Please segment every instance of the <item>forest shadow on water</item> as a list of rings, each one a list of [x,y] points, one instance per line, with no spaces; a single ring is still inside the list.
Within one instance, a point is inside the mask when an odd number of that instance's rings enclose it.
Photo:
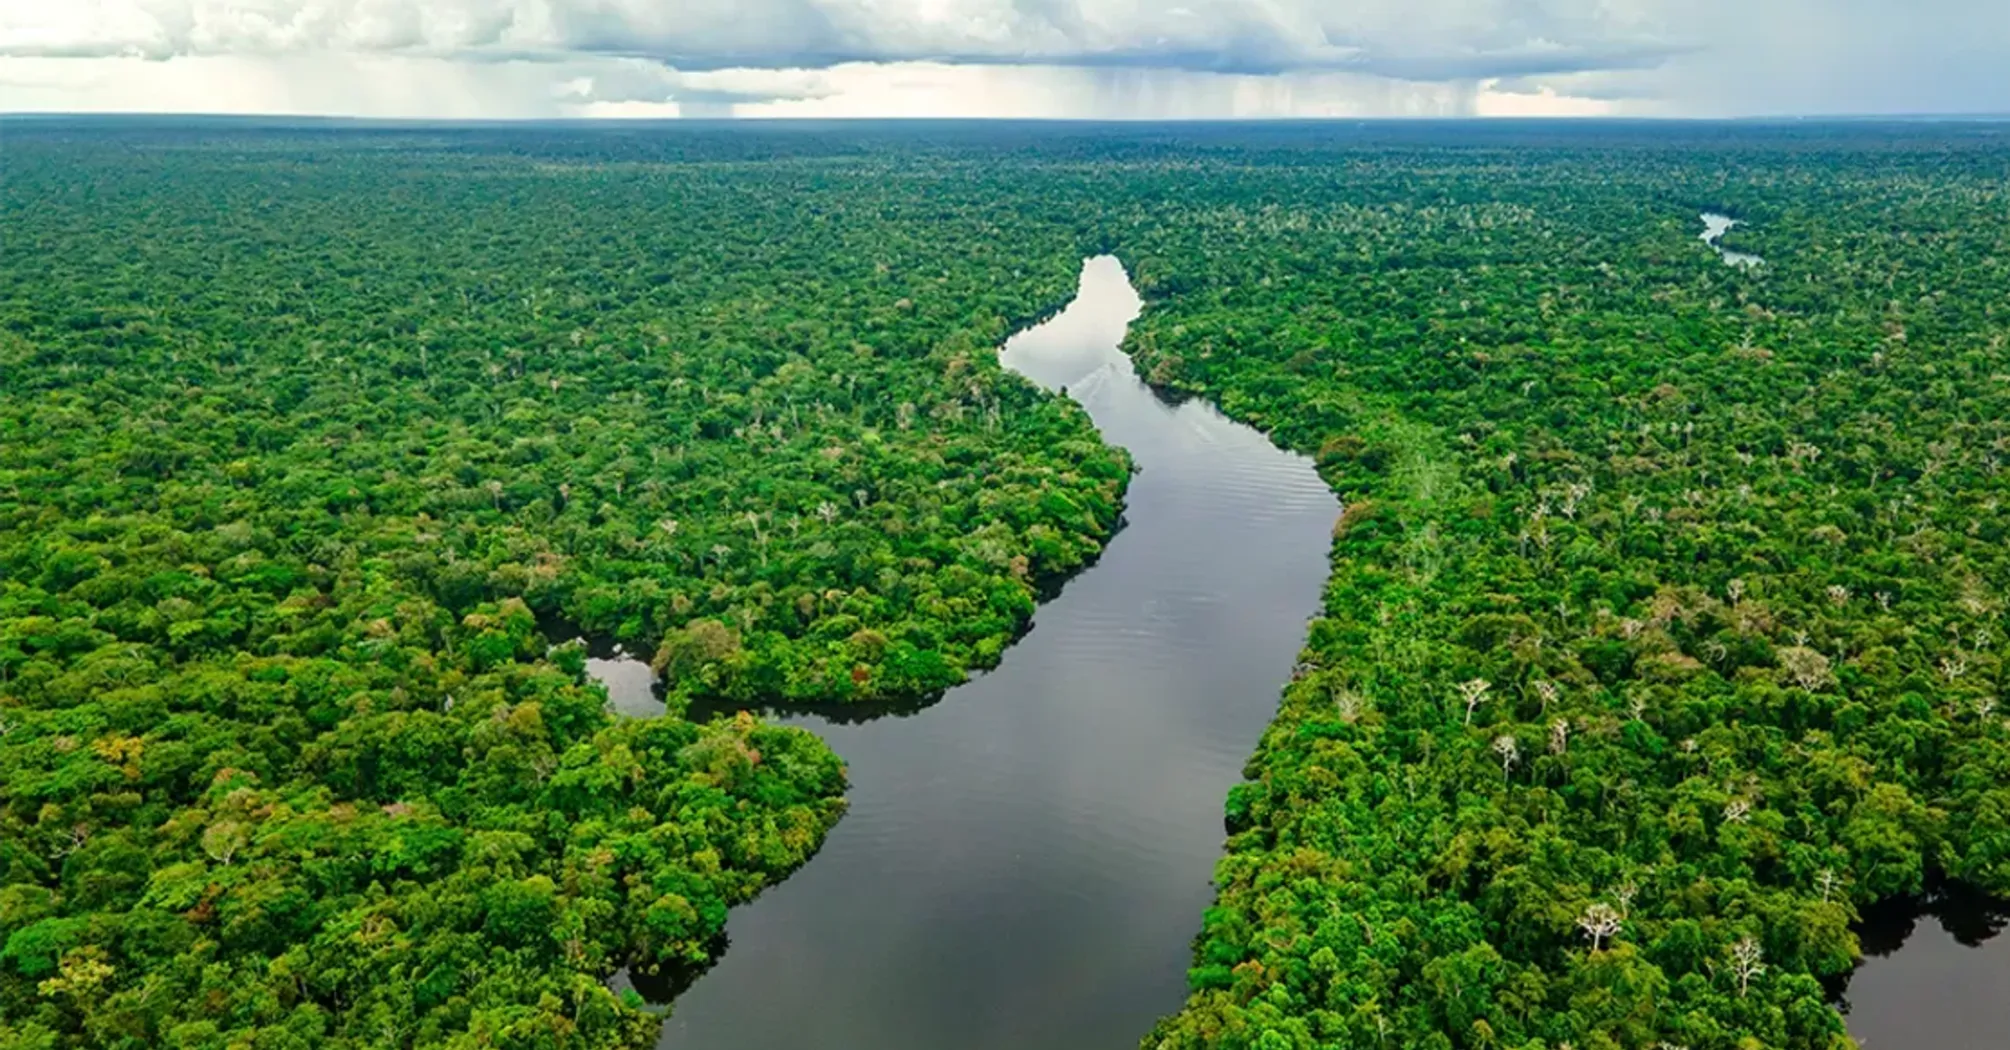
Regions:
[[[1183,1000],[1191,943],[1221,850],[1223,801],[1274,710],[1321,594],[1337,501],[1306,458],[1284,452],[1201,401],[1170,404],[1140,383],[1119,345],[1142,304],[1113,257],[1087,261],[1077,298],[1058,315],[1010,339],[1000,357],[1006,368],[1082,404],[1109,443],[1129,449],[1138,468],[1126,495],[1126,522],[1097,561],[1050,595],[996,669],[914,705],[766,712],[820,734],[849,764],[849,811],[805,868],[730,915],[725,948],[708,971],[642,977],[637,991],[676,1001],[659,1045],[668,1048],[883,1050],[1128,1047]],[[692,710],[694,719],[732,711]]]
[[[2010,939],[2000,935],[2010,920],[2010,903],[1955,884],[1936,886],[1924,896],[1885,902],[1865,910],[1857,930],[1864,960],[1832,993],[1847,1019],[1850,1032],[1864,1050],[1893,1050],[1916,1047],[1937,1050],[1997,1050],[2007,1044],[2004,1033],[2010,1031]]]

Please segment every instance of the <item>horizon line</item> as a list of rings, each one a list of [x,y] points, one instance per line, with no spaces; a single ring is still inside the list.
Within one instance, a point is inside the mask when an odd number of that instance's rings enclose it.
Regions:
[[[0,121],[122,120],[250,122],[255,121],[403,125],[574,125],[607,127],[686,124],[737,125],[911,123],[1126,125],[1163,124],[1612,124],[1719,124],[1911,122],[1964,122],[1987,123],[2010,121],[2010,111],[1979,111],[1876,113],[1784,113],[1729,116],[1631,115],[1381,115],[1241,117],[1005,116],[974,115],[960,116],[801,116],[717,115],[665,117],[578,116],[483,117],[479,116],[379,116],[332,113],[78,110],[0,110]]]

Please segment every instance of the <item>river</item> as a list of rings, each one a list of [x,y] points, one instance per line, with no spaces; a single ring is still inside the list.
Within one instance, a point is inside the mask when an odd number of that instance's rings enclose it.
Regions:
[[[1942,887],[1923,899],[1896,901],[1867,910],[1858,931],[1865,959],[1849,979],[1839,1005],[1846,1011],[1850,1032],[1865,1050],[1925,1047],[1935,1050],[1998,1050],[2005,1045],[2010,1020],[2010,938],[1998,936],[2010,920],[2010,905],[1955,887]]]
[[[1116,259],[1088,260],[1076,300],[1060,315],[1011,339],[1001,357],[1006,367],[1083,403],[1107,440],[1129,449],[1141,467],[1127,494],[1126,523],[1100,561],[1068,584],[996,670],[903,717],[862,712],[777,717],[815,730],[851,763],[851,810],[805,869],[731,916],[723,958],[679,997],[659,1046],[676,1050],[936,1050],[943,1047],[1126,1050],[1181,999],[1190,946],[1221,844],[1221,804],[1272,711],[1326,574],[1329,527],[1338,507],[1305,458],[1284,453],[1200,401],[1169,406],[1141,384],[1117,347],[1140,305]],[[2010,1026],[2010,998],[2000,994],[2010,940],[1999,936],[2010,910],[1985,899],[1948,892],[1871,910],[1860,929],[1866,960],[1837,992],[1852,1033],[1867,1050],[1921,1045],[1943,1050],[1994,1050]],[[630,717],[661,713],[663,702],[647,664],[605,647],[589,650],[588,672],[608,686],[614,709]]]
[[[849,763],[849,811],[805,868],[730,916],[724,955],[677,998],[659,1046],[693,1050],[1126,1050],[1184,998],[1190,952],[1223,843],[1223,801],[1272,714],[1320,597],[1337,502],[1306,457],[1287,453],[1199,400],[1169,405],[1138,380],[1119,344],[1142,305],[1117,259],[1087,260],[1075,300],[1059,315],[1010,339],[1001,355],[1005,367],[1082,403],[1107,441],[1128,448],[1139,467],[1126,496],[1125,524],[1099,559],[1038,610],[1032,630],[1007,652],[998,668],[903,716],[777,714],[819,734]],[[609,685],[618,708],[644,714],[654,701],[646,666],[599,653],[589,669]]]
[[[1733,251],[1723,248],[1719,242],[1723,235],[1736,225],[1740,225],[1741,221],[1719,213],[1705,212],[1700,215],[1706,229],[1699,237],[1717,252],[1726,264],[1747,267],[1762,265],[1764,261],[1760,256]]]

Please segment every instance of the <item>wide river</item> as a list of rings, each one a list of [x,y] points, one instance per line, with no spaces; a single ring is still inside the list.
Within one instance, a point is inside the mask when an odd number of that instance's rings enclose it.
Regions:
[[[1114,257],[1087,261],[1077,297],[1060,315],[1009,340],[1004,366],[1083,404],[1107,441],[1129,449],[1140,468],[1126,495],[1126,522],[1098,561],[1039,609],[1032,631],[1007,651],[1000,666],[912,715],[841,724],[809,714],[783,718],[816,731],[849,763],[851,809],[806,867],[729,918],[727,951],[676,1003],[660,1046],[698,1050],[1128,1050],[1185,996],[1184,974],[1223,842],[1223,801],[1272,714],[1320,596],[1337,502],[1305,457],[1287,453],[1198,400],[1169,405],[1140,382],[1118,344],[1142,305]]]
[[[1139,382],[1118,346],[1141,305],[1115,258],[1087,261],[1076,300],[1060,315],[1009,340],[1004,366],[1082,403],[1109,442],[1129,448],[1141,469],[1128,490],[1126,522],[1098,563],[1070,582],[995,671],[906,716],[782,716],[821,735],[850,763],[852,807],[805,869],[731,916],[724,957],[678,999],[659,1046],[687,1050],[1127,1050],[1182,998],[1191,937],[1210,898],[1209,875],[1222,846],[1221,803],[1272,712],[1320,590],[1336,502],[1309,464],[1197,400],[1170,406]],[[1874,910],[1859,930],[1867,958],[1838,997],[1864,1050],[1923,1045],[1942,1050],[1995,1050],[2010,1027],[2005,904],[1947,893]],[[648,666],[613,649],[587,661],[621,713],[642,717],[662,711]]]
[[[1868,911],[1858,931],[1865,959],[1848,981],[1842,1001],[1851,1034],[1865,1050],[1901,1050],[1915,1047],[1933,1050],[2001,1050],[2010,1040],[2010,940],[1999,935],[2010,921],[2010,904],[1956,889],[1941,889],[1919,901],[1895,901]]]

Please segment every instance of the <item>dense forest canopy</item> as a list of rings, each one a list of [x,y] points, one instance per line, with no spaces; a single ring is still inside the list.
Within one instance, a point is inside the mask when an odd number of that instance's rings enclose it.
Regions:
[[[474,142],[426,135],[43,133],[7,128],[0,229],[0,1031],[8,1046],[638,1046],[655,1021],[600,985],[612,969],[702,962],[735,904],[805,860],[842,809],[840,761],[810,734],[751,720],[614,722],[568,636],[582,632],[655,653],[678,712],[692,699],[882,701],[934,693],[991,663],[1030,616],[1039,585],[1082,564],[1112,528],[1127,468],[1074,406],[1001,371],[991,350],[1014,320],[1065,301],[1079,263],[1074,234],[1056,223],[1001,239],[1015,209],[940,171],[774,159],[746,165],[710,150],[687,162],[576,154],[566,138]]]
[[[1384,158],[1336,149],[1321,163],[1258,162],[1217,179],[1144,192],[1124,241],[1153,304],[1129,346],[1154,383],[1205,395],[1317,459],[1349,508],[1336,529],[1332,581],[1299,673],[1227,808],[1232,835],[1197,949],[1190,1001],[1146,1046],[1493,1048],[1840,1048],[1851,1044],[1823,986],[1853,966],[1858,909],[1945,878],[2010,893],[2010,727],[2001,708],[2010,480],[2010,138],[1983,127],[1726,132],[1720,142],[1617,136],[1604,150],[1451,148]],[[1727,266],[1697,240],[1705,209],[1741,217],[1725,244],[1765,257],[1761,267]]]
[[[371,127],[18,120],[0,127],[0,1046],[646,1046],[654,1021],[601,983],[613,969],[700,963],[733,905],[803,862],[842,809],[843,767],[814,737],[745,717],[694,724],[691,702],[876,702],[930,695],[997,661],[1046,584],[1085,564],[1113,530],[1128,466],[1070,405],[999,371],[990,351],[1010,328],[1065,300],[1082,253],[1119,253],[1150,302],[1127,347],[1155,385],[1204,397],[1311,455],[1345,501],[1324,615],[1228,810],[1231,837],[1196,947],[1190,1001],[1144,1040],[1147,1047],[1837,1050],[1850,1044],[1823,985],[1853,965],[1858,910],[1945,878],[2010,893],[2010,730],[2002,704],[2010,396],[2010,127],[1986,124],[1165,126]],[[618,723],[581,671],[580,632],[655,653],[672,714]],[[1728,267],[1697,238],[1706,209],[1742,219],[1722,243],[1768,261]]]

